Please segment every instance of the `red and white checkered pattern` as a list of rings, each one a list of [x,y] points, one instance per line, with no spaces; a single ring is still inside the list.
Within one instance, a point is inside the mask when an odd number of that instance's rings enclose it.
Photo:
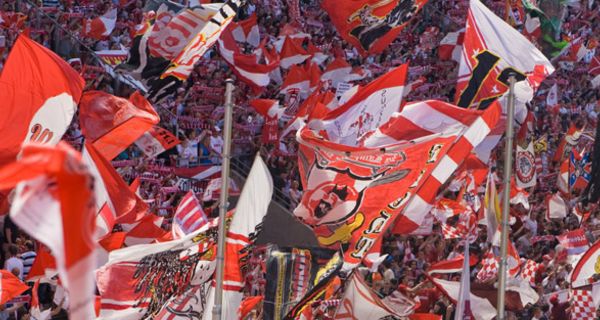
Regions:
[[[458,229],[445,223],[441,225],[442,229],[442,232],[444,239],[458,239],[462,237],[462,235],[458,230]]]
[[[537,271],[539,268],[540,264],[528,259],[524,264],[521,271],[521,277],[525,280],[527,280],[533,287],[535,284],[535,279]]]
[[[571,290],[571,320],[595,320],[596,308],[593,301],[592,291],[588,290]]]
[[[484,282],[493,278],[497,276],[498,272],[499,265],[497,259],[492,252],[487,252],[482,261],[482,269],[478,272],[476,277],[480,282]]]

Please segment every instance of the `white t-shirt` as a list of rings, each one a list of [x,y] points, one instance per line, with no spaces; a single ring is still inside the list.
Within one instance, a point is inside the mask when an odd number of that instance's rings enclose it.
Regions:
[[[210,139],[210,147],[214,150],[220,154],[221,154],[223,150],[223,146],[224,142],[221,136],[211,136]]]
[[[23,272],[24,268],[23,263],[21,259],[16,257],[12,257],[5,261],[5,269],[9,271],[11,273],[13,269],[17,268],[19,271],[19,279],[23,281]]]

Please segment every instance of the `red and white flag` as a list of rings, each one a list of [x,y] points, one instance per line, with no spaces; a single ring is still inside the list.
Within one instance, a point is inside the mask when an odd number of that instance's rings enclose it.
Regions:
[[[396,294],[396,301],[402,303],[394,303],[393,307],[380,298],[378,294],[371,289],[358,273],[353,273],[345,290],[344,295],[341,301],[333,319],[376,319],[399,318],[404,318],[413,314],[417,304],[409,298],[400,294]]]
[[[287,36],[280,54],[280,66],[285,69],[289,69],[292,65],[296,65],[302,63],[311,56],[302,46],[303,39],[294,39]]]
[[[572,272],[570,277],[571,287],[575,288],[593,283],[595,281],[593,277],[598,273],[597,267],[598,261],[600,258],[600,240],[598,240],[586,251],[576,265]]]
[[[310,41],[309,41],[307,49],[308,53],[312,55],[311,61],[316,63],[319,65],[321,65],[328,59],[329,55],[325,54]]]
[[[233,36],[236,41],[240,42],[244,42],[249,44],[255,47],[258,47],[260,43],[260,36],[256,13],[253,13],[250,17],[244,20],[237,22],[232,22],[230,28]]]
[[[337,88],[338,84],[345,81],[352,71],[352,67],[348,64],[344,58],[340,57],[336,57],[336,59],[329,63],[327,67],[321,76],[321,80],[329,84],[333,88]]]
[[[292,65],[283,83],[280,88],[280,93],[287,96],[296,95],[303,97],[309,96],[308,95],[310,87],[310,78],[303,67],[296,65]]]
[[[174,147],[180,143],[180,140],[175,137],[171,132],[167,130],[157,126],[153,126],[150,130],[142,134],[135,142],[136,146],[138,146],[148,157],[153,158],[165,151],[166,151]]]
[[[172,225],[173,234],[180,238],[198,229],[208,222],[208,219],[200,203],[191,189],[181,200],[174,215]]]
[[[47,309],[43,311],[40,310],[40,306],[38,294],[38,291],[40,280],[35,281],[35,282],[31,292],[31,298],[30,309],[31,317],[36,320],[47,320],[51,319],[51,309]],[[0,301],[2,300],[0,297]]]
[[[101,155],[108,160],[113,159],[146,132],[159,122],[159,116],[151,105],[139,92],[135,92],[127,99],[114,96],[101,91],[88,91],[81,97],[80,120],[81,130],[86,139],[91,142]]]
[[[541,22],[539,17],[532,17],[531,15],[527,14],[526,16],[525,23],[523,28],[522,33],[526,38],[533,42],[540,38],[542,34],[541,26]]]
[[[528,282],[531,286],[535,286],[535,278],[537,274],[538,269],[539,269],[541,264],[529,259],[527,259],[523,264],[522,270],[520,275],[522,279]]]
[[[206,202],[215,200],[219,199],[221,191],[222,182],[222,178],[218,177],[211,180],[207,185],[203,195],[202,201]],[[239,188],[235,182],[236,181],[229,179],[229,196],[239,196],[240,192]]]
[[[597,55],[593,57],[588,67],[588,73],[596,77],[596,76],[600,76],[600,55]]]
[[[554,67],[542,53],[520,33],[497,16],[478,0],[471,0],[468,13],[462,54],[458,76],[456,101],[458,106],[484,108],[492,101],[504,95],[508,89],[507,80],[509,71],[515,71],[519,82],[516,86],[518,108],[524,108],[524,103],[530,100],[543,79],[554,71]]]
[[[536,178],[537,174],[536,169],[534,148],[533,141],[530,141],[526,148],[521,147],[518,143],[516,147],[515,162],[515,178],[516,186],[522,189],[532,187],[536,185]]]
[[[232,35],[229,31],[224,31],[218,41],[219,51],[224,60],[228,63],[238,78],[251,87],[255,93],[261,92],[271,81],[270,73],[274,71],[278,67],[280,62],[278,57],[267,59],[265,64],[258,63],[260,57],[256,53],[252,54],[245,54],[241,52]],[[269,53],[266,48],[261,48],[266,58]]]
[[[395,1],[354,0],[352,1],[326,0],[321,3],[322,8],[326,11],[341,37],[346,41],[358,49],[359,53],[364,56],[381,52],[396,38],[410,20],[416,16],[419,11],[427,2],[427,0],[416,0],[408,2]]]
[[[462,47],[464,39],[465,32],[463,28],[462,30],[455,32],[449,32],[440,42],[438,49],[438,57],[442,60],[453,60],[459,62],[461,57],[462,51]]]
[[[13,298],[18,296],[25,291],[29,289],[29,286],[28,286],[17,278],[13,273],[7,270],[0,270],[0,304],[4,305],[8,302]]]
[[[328,114],[323,120],[317,120],[309,122],[310,128],[318,130],[326,130],[328,139],[336,142],[350,145],[355,144],[362,139],[366,138],[365,134],[378,128],[388,121],[394,112],[399,111],[402,100],[403,93],[407,75],[408,65],[403,65],[392,70],[364,87],[359,89],[347,102]]]
[[[249,104],[261,115],[266,118],[275,118],[280,119],[284,113],[285,108],[281,107],[278,100],[266,99],[254,99],[249,101]]]
[[[124,240],[125,245],[130,246],[141,244],[148,244],[153,242],[163,237],[166,233],[170,233],[169,232],[161,228],[162,223],[164,218],[158,216],[154,214],[148,214],[143,218],[129,231],[127,233]]]
[[[262,224],[272,198],[273,188],[273,182],[268,168],[258,153],[257,154],[239,199],[228,230],[226,240],[225,267],[223,281],[223,301],[222,320],[238,320],[237,312],[242,300],[246,277],[245,270],[247,270],[247,247],[255,242],[258,228]],[[206,310],[212,310],[214,299],[214,290],[207,300]],[[212,319],[210,313],[205,313],[203,320]]]
[[[548,92],[546,99],[546,106],[549,108],[551,108],[557,105],[558,105],[558,88],[557,83],[554,83],[554,84],[550,89]]]
[[[21,148],[22,144],[29,141],[54,145],[58,143],[70,124],[77,107],[84,85],[84,81],[79,74],[57,55],[21,33],[12,47],[0,76],[0,100],[2,104],[3,115],[0,119],[0,167],[14,161]]]
[[[471,286],[468,299],[470,304],[470,309],[475,319],[482,320],[490,320],[496,317],[497,313],[497,295],[498,289],[491,285],[485,284],[473,283]],[[509,311],[520,311],[530,304],[535,304],[539,298],[538,294],[525,282],[513,283],[509,281],[506,288],[505,309]],[[459,300],[460,282],[450,281],[434,278],[430,278],[437,288],[441,290],[454,304]]]
[[[600,306],[600,282],[597,282],[591,285],[577,289],[572,289],[570,292],[570,320],[593,320],[597,319],[597,311]]]
[[[115,28],[117,20],[117,7],[110,9],[102,15],[97,17],[93,19],[84,19],[82,26],[82,36],[92,38],[98,40],[106,39],[112,33]]]
[[[464,268],[464,255],[461,254],[454,258],[453,259],[440,261],[431,265],[427,271],[428,274],[435,274],[437,273],[442,274],[455,273],[462,272]],[[471,255],[468,262],[470,266],[475,266],[478,262],[477,257]]]
[[[138,196],[134,192],[130,190],[128,185],[112,166],[109,161],[102,156],[91,143],[86,142],[82,151],[82,157],[90,172],[94,178],[94,192],[96,203],[96,211],[98,214],[96,218],[96,232],[95,239],[99,239],[105,236],[111,232],[115,224],[120,223],[133,223],[140,220],[148,212],[148,205]]]
[[[582,253],[589,249],[589,242],[585,234],[585,230],[583,228],[579,228],[562,234],[556,237],[562,247],[566,249],[569,255],[577,255]]]
[[[24,147],[19,160],[3,167],[0,171],[0,189],[17,187],[10,214],[14,222],[23,230],[50,248],[56,260],[59,275],[63,284],[70,294],[70,304],[69,317],[75,319],[94,319],[94,290],[93,271],[95,267],[94,222],[94,202],[91,187],[92,179],[79,153],[62,141],[56,146],[48,146],[37,144],[29,144]]]
[[[155,244],[142,244],[110,252],[109,262],[96,271],[96,283],[101,296],[101,309],[98,319],[107,320],[137,320],[146,319],[160,311],[171,298],[183,295],[189,287],[205,284],[211,279],[215,269],[217,219],[213,222],[181,239]]]

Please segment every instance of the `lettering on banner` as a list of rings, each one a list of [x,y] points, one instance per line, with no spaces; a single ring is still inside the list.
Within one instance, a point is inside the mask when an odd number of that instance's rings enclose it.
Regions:
[[[43,143],[41,144],[47,143],[51,140],[54,134],[52,131],[47,128],[44,128],[41,124],[37,123],[31,128],[31,135],[29,140],[32,142]]]

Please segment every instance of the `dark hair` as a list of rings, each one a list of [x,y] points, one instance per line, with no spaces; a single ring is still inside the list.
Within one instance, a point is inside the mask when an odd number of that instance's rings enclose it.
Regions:
[[[32,241],[28,240],[25,242],[25,246],[26,246],[28,250],[33,251],[34,249],[34,243]]]
[[[15,244],[11,244],[9,247],[9,251],[10,255],[15,256],[18,254],[18,248]]]

